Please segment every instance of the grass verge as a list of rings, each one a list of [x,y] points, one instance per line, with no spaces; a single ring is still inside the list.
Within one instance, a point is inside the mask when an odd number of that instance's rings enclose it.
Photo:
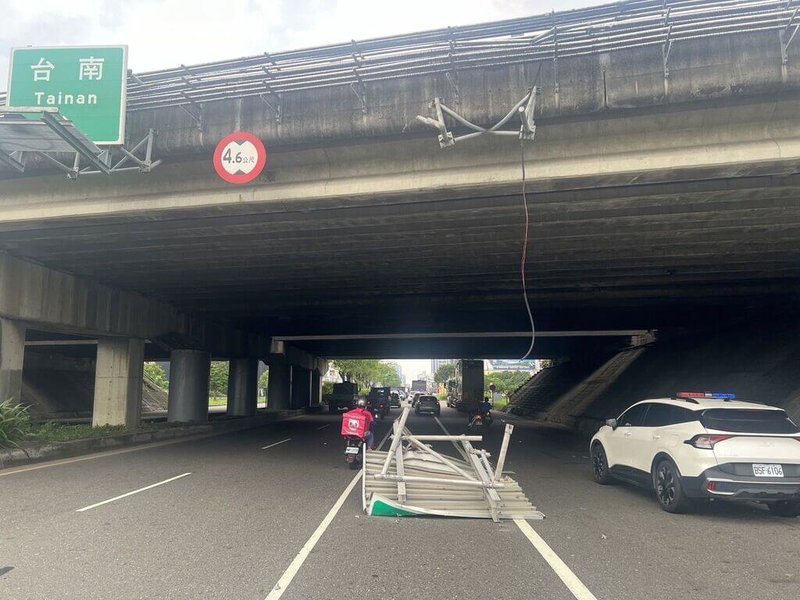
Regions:
[[[32,425],[25,440],[27,442],[50,443],[99,438],[112,436],[154,431],[166,427],[166,424],[156,424],[142,423],[138,428],[131,428],[124,426],[109,426],[93,427],[88,424],[71,425],[52,422]]]

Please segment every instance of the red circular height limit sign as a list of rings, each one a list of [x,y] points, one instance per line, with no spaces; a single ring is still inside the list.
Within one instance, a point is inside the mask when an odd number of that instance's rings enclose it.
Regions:
[[[246,184],[257,178],[261,173],[267,161],[267,151],[260,139],[250,132],[236,132],[225,137],[218,144],[213,155],[213,164],[218,175],[228,183],[237,184]]]

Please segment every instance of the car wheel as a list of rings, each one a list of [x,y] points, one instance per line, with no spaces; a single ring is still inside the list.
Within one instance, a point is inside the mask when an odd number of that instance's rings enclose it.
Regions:
[[[769,511],[777,516],[786,517],[796,517],[800,516],[800,502],[794,501],[780,501],[769,503],[768,505]]]
[[[690,499],[686,496],[682,486],[681,478],[677,468],[671,460],[663,459],[657,463],[652,475],[653,479],[653,485],[656,495],[658,501],[663,510],[672,513],[683,513],[688,509],[691,503]]]
[[[592,459],[593,475],[596,482],[602,485],[609,485],[615,482],[614,481],[609,470],[608,463],[605,451],[603,447],[600,443],[595,443],[591,452]]]

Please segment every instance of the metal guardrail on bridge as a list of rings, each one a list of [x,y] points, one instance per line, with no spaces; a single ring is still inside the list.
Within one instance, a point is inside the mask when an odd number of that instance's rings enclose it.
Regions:
[[[464,70],[548,60],[655,45],[662,45],[665,73],[668,77],[668,60],[673,44],[686,40],[746,32],[773,31],[779,33],[784,63],[788,61],[786,52],[800,27],[800,0],[631,0],[600,6],[483,24],[450,28],[249,57],[128,75],[128,111],[136,111],[161,107],[192,105],[217,100],[260,95],[269,105],[275,105],[280,93],[339,86],[350,86],[366,111],[366,83],[417,75],[446,74],[455,90],[457,73]],[[0,105],[6,100],[0,95]]]

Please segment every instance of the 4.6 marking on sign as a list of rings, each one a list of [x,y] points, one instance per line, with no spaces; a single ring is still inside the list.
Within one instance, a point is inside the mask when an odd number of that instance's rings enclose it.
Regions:
[[[242,152],[237,152],[233,157],[231,147],[228,147],[225,151],[222,158],[223,161],[228,163],[243,164],[254,164],[258,161],[256,156],[243,156]]]

